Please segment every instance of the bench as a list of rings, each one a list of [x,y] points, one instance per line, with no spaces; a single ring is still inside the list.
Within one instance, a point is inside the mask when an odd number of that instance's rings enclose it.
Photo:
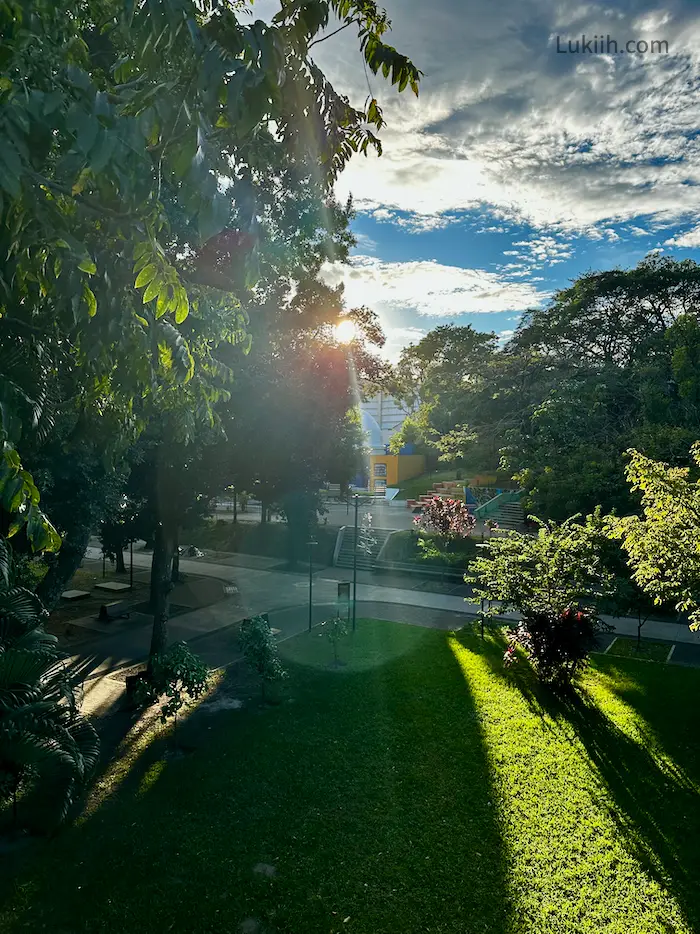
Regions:
[[[124,617],[130,617],[129,606],[123,601],[116,601],[110,603],[101,605],[98,616],[99,621],[107,622]]]

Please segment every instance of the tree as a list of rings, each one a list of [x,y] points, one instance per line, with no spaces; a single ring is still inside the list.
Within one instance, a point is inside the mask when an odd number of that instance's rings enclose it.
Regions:
[[[149,677],[138,681],[135,693],[135,701],[145,706],[156,703],[162,698],[166,698],[160,710],[160,721],[165,723],[169,717],[173,716],[176,730],[178,713],[187,702],[199,699],[204,693],[208,685],[210,673],[205,663],[183,642],[172,644],[164,653],[156,655],[152,660]]]
[[[636,584],[658,604],[671,603],[679,611],[688,613],[692,630],[700,627],[700,481],[692,479],[689,467],[673,467],[654,460],[634,450],[629,450],[626,474],[632,491],[641,494],[642,516],[629,516],[611,521],[612,534],[620,540],[627,554]],[[700,466],[700,442],[696,442],[690,450],[695,472]]]
[[[598,633],[610,629],[598,617],[600,603],[611,593],[612,575],[602,560],[607,537],[605,521],[598,511],[581,522],[576,516],[561,524],[538,522],[539,530],[536,536],[523,535],[513,531],[479,546],[484,553],[472,563],[465,580],[473,585],[472,601],[481,603],[482,619],[485,601],[489,601],[489,615],[496,615],[500,609],[516,609],[523,616],[509,632],[509,643],[504,655],[504,663],[508,666],[517,660],[517,646],[524,650],[542,681],[566,685],[583,669]]]
[[[498,349],[493,335],[479,334],[467,328],[439,327],[404,352],[394,374],[395,393],[420,405],[393,443],[396,448],[410,437],[428,445],[442,460],[478,472],[503,469],[521,485],[526,510],[559,521],[579,512],[586,514],[601,506],[604,511],[631,512],[635,505],[624,476],[624,452],[631,447],[650,457],[681,466],[690,444],[700,436],[700,380],[696,364],[700,359],[700,265],[652,256],[633,268],[588,273],[555,295],[545,307],[527,313],[506,345]]]
[[[260,679],[262,699],[265,700],[267,684],[284,679],[288,675],[283,667],[279,655],[279,651],[267,615],[261,615],[242,620],[239,639],[245,660],[251,669],[257,674]]]
[[[311,58],[310,47],[332,14],[356,28],[366,66],[417,93],[420,75],[411,62],[383,41],[390,23],[373,2],[347,0],[302,4],[284,3],[270,23],[243,21],[246,3],[223,1],[204,7],[192,0],[86,3],[72,11],[43,0],[0,5],[0,131],[4,139],[0,161],[0,248],[6,260],[0,283],[0,330],[23,337],[19,344],[0,339],[2,371],[16,354],[15,369],[37,375],[40,388],[69,361],[78,413],[110,407],[129,415],[134,399],[152,396],[162,403],[168,393],[188,387],[188,404],[179,408],[179,423],[186,435],[188,410],[197,421],[210,420],[214,396],[207,388],[220,367],[213,351],[224,340],[243,343],[241,303],[255,280],[257,262],[270,257],[260,243],[264,210],[282,190],[304,180],[319,210],[333,182],[353,152],[381,148],[375,133],[384,121],[374,98],[360,111],[337,93]],[[50,408],[28,378],[1,407],[2,483],[16,518],[8,525],[7,535],[24,526],[34,549],[57,548],[57,537],[38,512],[38,492],[15,450],[27,407],[37,413]],[[16,512],[17,496],[27,508]]]
[[[595,613],[600,602],[610,591],[612,576],[603,561],[603,551],[606,540],[605,521],[599,512],[582,520],[575,516],[560,524],[535,520],[539,527],[537,535],[527,535],[512,531],[479,546],[482,553],[471,565],[466,580],[473,585],[473,602],[484,600],[499,604],[501,609],[515,609],[526,617],[541,614],[559,615],[572,608]]]
[[[414,524],[422,529],[436,533],[447,542],[456,539],[468,537],[476,524],[475,518],[465,503],[459,500],[447,499],[435,496],[423,507],[419,516],[415,517]]]
[[[339,659],[338,651],[340,640],[348,634],[347,621],[341,617],[340,613],[336,612],[335,616],[328,620],[323,621],[321,625],[321,636],[325,635],[331,643],[333,647],[334,661],[334,667],[338,668],[342,664]]]
[[[610,629],[590,611],[568,608],[560,613],[538,612],[522,618],[509,632],[508,645],[504,654],[504,665],[509,667],[516,663],[518,658],[517,649],[523,650],[540,680],[553,685],[567,687],[587,665],[589,654],[595,647],[598,633]]]
[[[37,597],[29,591],[14,584],[12,555],[6,543],[0,538],[0,800],[12,802],[16,819],[19,793],[29,826],[44,830],[52,829],[63,820],[83,789],[97,762],[99,751],[98,737],[90,723],[81,717],[77,708],[77,687],[64,663],[66,655],[57,648],[57,639],[43,630],[43,623],[47,614]]]

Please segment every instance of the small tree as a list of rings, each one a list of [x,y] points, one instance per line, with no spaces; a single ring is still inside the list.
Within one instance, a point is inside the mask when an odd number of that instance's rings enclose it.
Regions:
[[[418,542],[425,559],[441,559],[445,568],[449,563],[450,548],[457,542],[469,537],[476,524],[476,520],[464,501],[434,497],[423,509],[421,514],[413,520],[420,532]]]
[[[694,482],[689,479],[689,468],[670,467],[632,450],[628,452],[630,460],[626,472],[631,489],[641,493],[643,517],[631,516],[611,521],[612,534],[621,541],[633,573],[633,581],[657,604],[670,603],[679,611],[688,612],[693,630],[700,629],[700,503],[700,480]],[[696,465],[700,468],[700,441],[691,447],[691,455]]]
[[[484,599],[491,602],[488,613],[494,615],[501,609],[515,609],[522,614],[522,621],[512,631],[504,659],[507,665],[516,660],[516,645],[522,646],[542,681],[568,681],[580,671],[594,643],[595,633],[610,629],[598,617],[598,604],[611,593],[612,575],[603,561],[603,552],[607,540],[604,519],[597,512],[582,522],[574,516],[560,525],[535,520],[539,526],[537,537],[512,532],[479,546],[483,553],[473,562],[465,580],[473,585],[472,602],[483,604]]]
[[[476,520],[464,501],[434,497],[423,509],[421,514],[414,519],[414,523],[421,529],[435,532],[446,541],[468,537],[475,526]]]
[[[260,679],[262,700],[265,700],[267,683],[278,681],[288,676],[281,663],[278,647],[275,641],[267,615],[260,615],[243,620],[241,624],[239,640],[245,660],[252,670],[256,672]]]
[[[368,512],[362,517],[360,528],[358,531],[357,547],[358,551],[370,558],[377,543],[377,540],[373,533],[372,522],[372,514]]]
[[[517,661],[517,646],[524,650],[538,677],[545,682],[560,685],[568,685],[587,663],[590,651],[595,647],[596,637],[603,625],[591,611],[567,609],[560,613],[539,612],[523,618],[509,633],[509,643],[504,655],[504,664],[508,667]]]
[[[340,664],[338,653],[338,648],[340,640],[347,634],[347,629],[346,620],[341,617],[337,612],[334,618],[324,621],[321,625],[325,628],[325,632],[323,632],[332,644],[334,655],[334,666],[339,668]]]
[[[136,694],[137,703],[144,706],[155,703],[161,698],[165,698],[160,713],[161,722],[165,723],[170,716],[175,717],[175,728],[177,728],[177,715],[185,704],[202,696],[208,684],[210,673],[208,667],[197,655],[192,652],[184,641],[172,645],[163,653],[157,655],[152,658],[148,676],[137,681]]]

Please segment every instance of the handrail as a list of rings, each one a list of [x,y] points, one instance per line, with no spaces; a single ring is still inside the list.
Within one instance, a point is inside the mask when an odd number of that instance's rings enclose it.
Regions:
[[[497,512],[500,506],[519,501],[523,492],[522,490],[512,491],[514,490],[507,490],[500,493],[475,509],[473,515],[478,519],[482,519],[487,518]]]
[[[348,526],[341,526],[338,531],[333,556],[333,567],[337,566],[337,561],[342,545],[346,528]]]

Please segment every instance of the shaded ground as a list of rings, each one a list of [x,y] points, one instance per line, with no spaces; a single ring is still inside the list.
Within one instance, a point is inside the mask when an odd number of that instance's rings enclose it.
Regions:
[[[316,631],[281,643],[289,677],[273,706],[260,707],[254,682],[234,665],[212,698],[219,712],[199,711],[179,730],[180,751],[168,754],[164,737],[145,744],[134,734],[127,743],[130,771],[106,771],[96,791],[88,817],[55,840],[14,856],[17,873],[0,872],[1,930],[46,930],[61,934],[80,932],[186,931],[221,934],[246,930],[279,934],[354,932],[361,934],[458,934],[691,933],[700,922],[698,841],[700,832],[697,672],[625,659],[597,657],[578,697],[557,697],[539,688],[526,668],[505,674],[501,664],[502,642],[496,634],[482,640],[470,629],[460,633],[360,619],[357,632],[340,645],[344,666],[334,670],[330,642]]]

